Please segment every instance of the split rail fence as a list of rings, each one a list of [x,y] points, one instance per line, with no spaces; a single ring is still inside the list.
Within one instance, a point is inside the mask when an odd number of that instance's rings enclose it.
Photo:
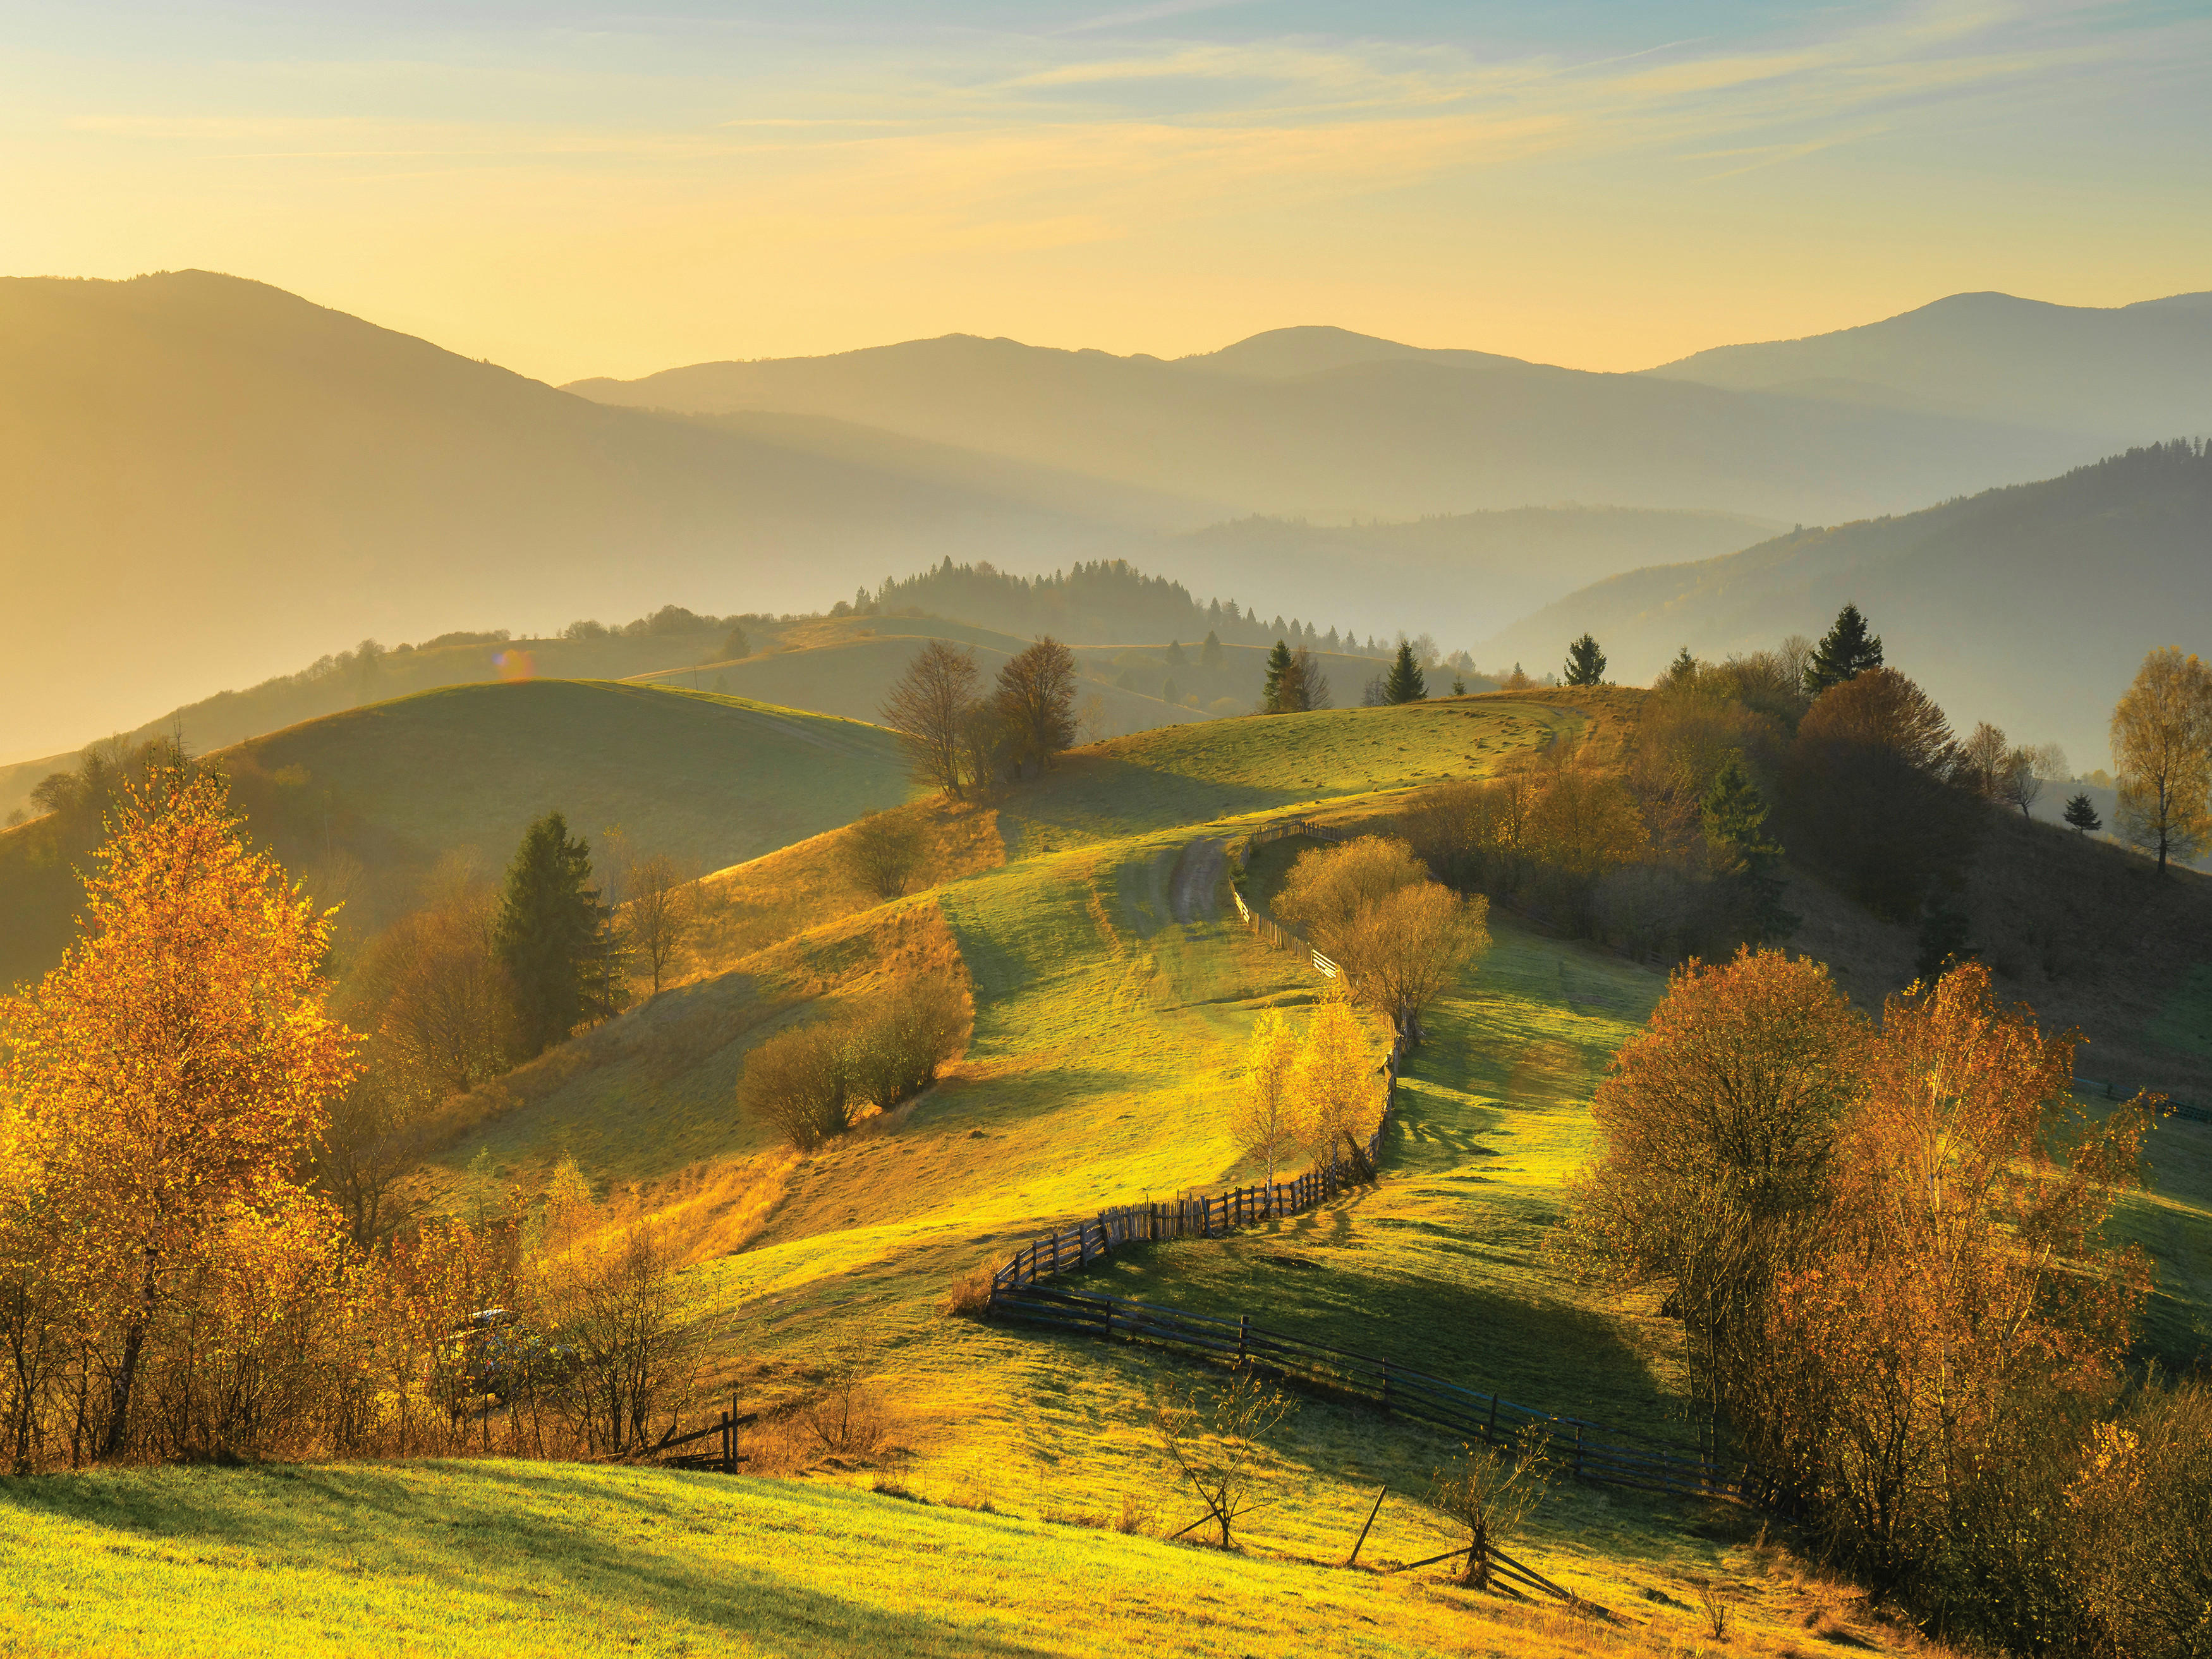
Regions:
[[[1510,1442],[1532,1431],[1543,1440],[1547,1462],[1578,1480],[1678,1496],[1725,1498],[1771,1507],[1780,1496],[1773,1485],[1748,1465],[1723,1460],[1706,1447],[1694,1448],[1511,1401],[1495,1393],[1463,1386],[1391,1359],[1342,1350],[1255,1325],[1249,1317],[1212,1315],[1115,1297],[1072,1291],[1033,1282],[993,1291],[992,1308],[1000,1316],[1078,1334],[1152,1343],[1233,1364],[1255,1366],[1316,1393],[1373,1404],[1386,1411],[1490,1446]]]

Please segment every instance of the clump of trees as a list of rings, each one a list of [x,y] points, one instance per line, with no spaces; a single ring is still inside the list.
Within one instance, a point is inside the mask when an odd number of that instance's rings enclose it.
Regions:
[[[2112,1528],[2199,1529],[2146,1547],[2203,1561],[2202,1507],[2179,1498],[2201,1454],[2166,1469],[2132,1461],[2143,1440],[2203,1419],[2201,1392],[2130,1387],[2122,1364],[2148,1272],[2141,1251],[2112,1235],[2115,1204],[2136,1183],[2150,1102],[2138,1098],[2097,1123],[2069,1103],[2073,1037],[2045,1035],[2027,1011],[1996,1001],[1985,968],[1970,962],[1889,1000],[1877,1025],[1853,1011],[1817,963],[1747,950],[1729,963],[1681,969],[1647,1030],[1626,1046],[1592,1104],[1601,1150],[1574,1182],[1565,1253],[1613,1287],[1650,1290],[1680,1322],[1700,1405],[1844,1559],[1955,1632],[2039,1651],[2184,1653],[2201,1637],[2201,1603],[2138,1584]]]
[[[964,994],[945,980],[902,976],[854,1006],[775,1034],[750,1052],[736,1091],[740,1112],[773,1129],[804,1154],[848,1131],[868,1110],[889,1111],[929,1087],[942,1066],[959,1053],[971,1021]]]
[[[943,641],[930,641],[919,650],[882,707],[884,722],[900,734],[915,781],[957,798],[975,790],[1036,776],[1075,741],[1079,729],[1075,659],[1066,646],[1048,635],[1012,658],[1000,668],[988,697],[975,695],[981,674],[972,651]]]
[[[1373,1045],[1345,995],[1334,989],[1319,1002],[1302,1030],[1279,1010],[1264,1012],[1248,1042],[1243,1072],[1228,1110],[1228,1128],[1243,1156],[1265,1162],[1272,1186],[1279,1167],[1294,1151],[1303,1151],[1316,1166],[1346,1163],[1357,1174],[1372,1174],[1368,1148],[1382,1120],[1385,1097]]]
[[[1332,707],[1331,687],[1316,656],[1304,643],[1293,649],[1283,640],[1278,638],[1267,662],[1261,709],[1268,714],[1301,713]]]
[[[1418,1042],[1423,1012],[1468,959],[1489,949],[1487,897],[1465,898],[1435,881],[1407,842],[1394,837],[1364,836],[1340,846],[1308,849],[1294,862],[1274,902],[1282,919],[1304,928],[1314,945],[1339,966],[1352,999],[1389,1018],[1396,1029]]]
[[[490,1443],[490,1413],[507,1407],[507,1449],[624,1449],[642,1431],[641,1399],[666,1410],[684,1321],[650,1237],[627,1229],[601,1279],[547,1259],[518,1206],[395,1230],[380,1174],[357,1163],[377,1121],[404,1110],[404,1094],[487,1063],[469,1008],[498,963],[486,898],[465,890],[430,912],[417,947],[466,960],[464,972],[404,974],[402,944],[390,946],[383,1022],[365,1042],[337,1018],[325,972],[331,921],[266,854],[248,847],[216,777],[181,765],[125,789],[87,896],[85,930],[57,969],[0,1006],[0,1429],[14,1469],[106,1459],[423,1453]],[[390,1054],[394,1073],[374,1093],[362,1061]]]

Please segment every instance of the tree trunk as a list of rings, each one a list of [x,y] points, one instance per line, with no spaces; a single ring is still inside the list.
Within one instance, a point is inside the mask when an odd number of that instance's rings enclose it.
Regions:
[[[137,1369],[143,1346],[145,1322],[143,1316],[134,1316],[126,1330],[121,1362],[111,1382],[109,1418],[98,1454],[102,1460],[118,1455],[125,1437]]]

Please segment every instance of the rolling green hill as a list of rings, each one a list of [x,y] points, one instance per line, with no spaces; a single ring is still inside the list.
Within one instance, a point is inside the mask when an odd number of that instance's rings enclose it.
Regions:
[[[641,851],[664,851],[708,869],[736,863],[902,800],[908,791],[894,737],[878,727],[706,693],[605,683],[542,680],[447,688],[326,716],[221,752],[253,830],[321,895],[345,898],[365,926],[375,926],[411,897],[414,884],[442,854],[466,851],[495,874],[532,819],[556,808],[587,839],[620,826]],[[70,827],[49,817],[0,835],[0,984],[30,976],[52,964],[69,937],[79,890],[72,868],[87,849],[65,842]]]

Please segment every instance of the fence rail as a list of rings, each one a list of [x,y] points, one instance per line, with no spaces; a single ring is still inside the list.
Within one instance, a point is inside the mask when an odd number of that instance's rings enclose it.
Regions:
[[[1231,1317],[1034,1284],[994,1290],[992,1307],[997,1316],[1070,1333],[1152,1343],[1212,1358],[1258,1367],[1309,1389],[1373,1404],[1392,1413],[1494,1446],[1533,1431],[1544,1442],[1547,1462],[1583,1481],[1678,1496],[1716,1497],[1771,1506],[1778,1496],[1772,1483],[1747,1465],[1723,1460],[1704,1447],[1693,1448],[1506,1400],[1498,1394],[1456,1383],[1389,1358],[1346,1351],[1255,1325],[1245,1316]]]

